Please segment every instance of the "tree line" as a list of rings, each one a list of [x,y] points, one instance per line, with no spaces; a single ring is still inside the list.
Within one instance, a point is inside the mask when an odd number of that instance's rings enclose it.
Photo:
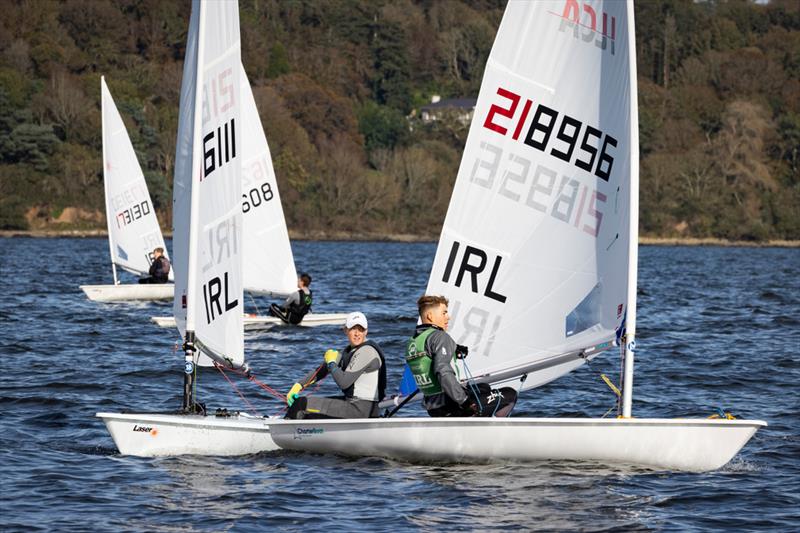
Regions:
[[[289,228],[299,233],[368,231],[371,237],[403,233],[435,239],[443,221],[468,129],[454,117],[426,124],[418,112],[434,94],[449,97],[477,97],[485,64],[506,3],[502,0],[341,0],[240,0],[243,60],[268,139]],[[764,5],[745,0],[713,1],[663,0],[636,3],[641,166],[641,233],[653,236],[713,237],[752,240],[800,238],[800,7],[795,0],[772,0]],[[24,229],[51,225],[68,206],[91,212],[103,211],[99,77],[105,75],[135,148],[163,226],[169,227],[179,96],[190,3],[155,0],[68,0],[63,2],[5,1],[0,40],[0,229]],[[105,227],[101,218],[87,216],[70,221],[74,226]]]

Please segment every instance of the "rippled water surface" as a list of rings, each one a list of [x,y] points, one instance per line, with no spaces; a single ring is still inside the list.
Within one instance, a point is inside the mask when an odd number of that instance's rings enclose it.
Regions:
[[[741,418],[765,419],[769,424],[723,470],[705,474],[661,473],[566,463],[465,466],[418,466],[383,460],[277,453],[231,458],[188,457],[145,459],[120,456],[96,412],[125,409],[166,410],[180,406],[182,355],[174,352],[178,334],[149,323],[150,315],[171,314],[169,304],[98,304],[87,301],[77,285],[111,282],[105,239],[0,239],[0,365],[0,497],[0,531],[264,531],[269,529],[355,531],[530,529],[534,530],[800,530],[800,364],[800,249],[644,247],[640,251],[639,321],[634,413],[638,417],[706,417],[721,407]],[[370,333],[389,353],[390,383],[398,382],[404,341],[415,325],[415,301],[424,289],[435,250],[434,244],[299,242],[293,244],[298,269],[312,272],[316,312],[364,311],[370,320]],[[344,337],[336,326],[312,329],[284,328],[246,335],[246,353],[259,378],[283,391],[320,361],[325,348],[342,346]],[[618,356],[609,354],[553,383],[523,395],[515,414],[537,416],[602,416],[614,403],[614,396],[598,377],[601,372],[617,376]],[[223,378],[208,372],[201,377],[202,398],[209,407],[247,408]],[[246,382],[239,387],[262,414],[277,414],[283,406]],[[321,393],[335,393],[331,383],[322,385]],[[267,303],[247,301],[263,310]]]

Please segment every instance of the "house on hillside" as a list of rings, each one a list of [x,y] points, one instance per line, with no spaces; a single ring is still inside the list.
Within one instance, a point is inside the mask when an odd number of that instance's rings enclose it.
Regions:
[[[476,98],[466,98],[446,99],[442,100],[439,95],[433,95],[430,104],[422,107],[420,115],[423,122],[429,123],[447,118],[453,118],[464,126],[469,126],[473,115],[477,100]]]

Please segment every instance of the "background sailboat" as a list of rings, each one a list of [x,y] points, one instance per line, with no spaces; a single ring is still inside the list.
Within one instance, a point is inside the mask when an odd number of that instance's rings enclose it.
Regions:
[[[271,425],[272,437],[281,448],[353,455],[375,455],[417,461],[580,460],[694,471],[717,469],[729,461],[765,422],[748,420],[675,420],[630,418],[635,324],[638,221],[638,133],[633,16],[633,2],[527,2],[511,0],[506,10],[488,61],[473,120],[427,288],[427,294],[443,294],[451,299],[451,333],[458,343],[470,346],[469,369],[478,381],[524,390],[550,382],[614,346],[625,346],[625,368],[621,419],[502,418],[478,419],[389,418],[368,420],[278,421]]]
[[[211,455],[237,455],[275,449],[265,418],[234,413],[208,416],[202,406],[195,401],[195,377],[198,366],[217,365],[245,372],[242,314],[243,305],[242,246],[242,103],[238,97],[242,82],[238,2],[202,2],[194,0],[192,10],[181,91],[181,100],[176,156],[173,220],[176,288],[173,309],[184,342],[185,358],[183,406],[179,414],[146,414],[99,413],[121,453],[142,456],[188,454]]]
[[[250,85],[243,67],[239,67],[242,82],[239,95],[242,107],[242,127],[241,154],[242,158],[243,264],[244,289],[250,294],[277,297],[285,297],[297,290],[297,274],[269,148]],[[305,327],[343,324],[346,317],[344,313],[308,313],[299,325]],[[244,328],[255,329],[284,324],[278,317],[248,314],[244,318]],[[172,327],[176,325],[173,317],[159,316],[150,319],[160,327]]]
[[[109,245],[114,285],[82,285],[81,288],[92,301],[154,300],[173,298],[174,284],[120,284],[117,274],[117,266],[138,276],[146,276],[153,260],[152,253],[156,247],[164,248],[165,254],[169,257],[144,177],[123,121],[117,109],[103,77],[101,77],[101,103],[105,197]],[[171,271],[168,279],[174,280]]]

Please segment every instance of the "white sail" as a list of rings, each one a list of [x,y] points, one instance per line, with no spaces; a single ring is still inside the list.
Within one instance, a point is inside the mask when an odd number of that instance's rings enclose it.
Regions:
[[[167,256],[165,244],[143,174],[123,121],[117,109],[103,77],[101,77],[101,96],[104,176],[106,212],[110,251],[112,263],[132,273],[139,275],[147,274],[153,259],[152,253],[156,247],[163,247]]]
[[[241,112],[240,73],[241,65],[238,2],[202,2],[194,0],[192,8],[181,92],[179,127],[176,151],[173,219],[176,290],[173,310],[181,333],[194,332],[197,345],[204,354],[218,361],[237,366],[243,364],[243,335],[241,163]],[[201,357],[198,364],[210,365],[209,357]]]
[[[470,346],[469,367],[472,374],[525,389],[545,383],[583,364],[580,352],[589,357],[611,346],[625,316],[628,299],[629,257],[632,181],[638,179],[633,130],[636,110],[632,105],[628,16],[626,2],[562,0],[508,3],[486,68],[473,120],[426,292],[450,298],[450,331],[458,343]]]
[[[250,292],[262,294],[287,295],[297,290],[297,275],[269,148],[250,85],[243,67],[240,70],[241,86],[242,132],[242,196],[244,257],[243,262],[243,276],[245,289]]]

